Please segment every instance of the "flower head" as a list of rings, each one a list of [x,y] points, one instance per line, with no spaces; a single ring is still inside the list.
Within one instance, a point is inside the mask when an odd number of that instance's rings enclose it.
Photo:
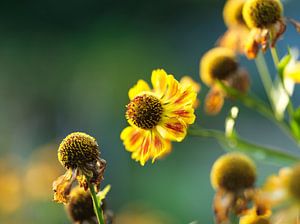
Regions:
[[[70,194],[70,199],[69,203],[65,206],[68,213],[70,217],[73,221],[74,223],[78,222],[82,222],[86,220],[90,220],[94,218],[96,216],[94,212],[93,206],[93,202],[89,191],[86,191],[78,186],[77,186],[72,189],[72,190]]]
[[[246,0],[227,0],[223,9],[223,15],[224,21],[227,27],[241,26],[245,26],[245,22],[242,13],[244,4]]]
[[[100,154],[96,140],[92,137],[84,133],[80,132],[74,132],[67,136],[62,142],[59,147],[58,152],[58,159],[61,163],[68,171],[64,175],[60,176],[57,180],[53,182],[54,198],[55,201],[65,203],[69,201],[69,195],[73,182],[77,179],[81,187],[84,187],[85,191],[87,189],[89,183],[94,184],[98,186],[103,179],[103,175],[106,165],[106,161],[100,158]]]
[[[214,115],[219,113],[223,106],[224,102],[224,98],[228,97],[226,92],[220,87],[218,81],[222,81],[224,85],[237,90],[242,93],[246,93],[248,91],[250,84],[248,72],[244,69],[240,67],[238,63],[237,58],[233,50],[226,48],[221,47],[217,47],[208,51],[202,58],[200,62],[200,76],[203,82],[211,88],[205,99],[204,105],[206,114]]]
[[[294,167],[293,168],[291,174],[289,178],[288,185],[288,191],[291,197],[295,199],[299,202],[300,202],[300,168],[300,164],[299,164]]]
[[[235,192],[240,190],[253,187],[254,183],[256,179],[256,171],[255,166],[252,160],[246,156],[242,154],[238,153],[230,153],[220,157],[214,164],[211,171],[211,181],[212,185],[215,189],[219,189],[219,188],[223,189],[227,191],[231,191]]]
[[[205,53],[200,62],[200,76],[202,80],[206,85],[210,86],[215,83],[216,80],[225,80],[235,72],[238,68],[238,63],[234,52],[231,50],[227,48],[219,47],[217,47],[212,49]]]
[[[195,119],[194,110],[193,106],[196,100],[196,92],[191,85],[183,85],[175,80],[174,75],[168,75],[163,69],[153,70],[151,79],[153,86],[152,91],[145,81],[139,80],[135,86],[128,91],[130,101],[127,106],[126,115],[127,120],[130,126],[124,129],[120,136],[125,146],[126,150],[132,152],[132,158],[144,165],[147,160],[151,158],[153,163],[157,157],[158,158],[170,152],[171,146],[170,141],[182,141],[186,134],[187,126],[193,123]]]
[[[243,8],[243,16],[245,21],[247,25],[251,30],[249,37],[245,45],[245,52],[248,58],[255,58],[257,54],[259,49],[259,45],[261,45],[264,52],[266,50],[270,41],[272,48],[276,43],[277,39],[284,33],[286,27],[285,23],[283,19],[283,7],[280,0],[247,0]]]

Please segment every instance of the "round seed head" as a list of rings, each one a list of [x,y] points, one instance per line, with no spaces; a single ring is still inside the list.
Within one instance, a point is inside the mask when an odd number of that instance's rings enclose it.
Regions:
[[[237,60],[234,52],[230,49],[221,47],[217,47],[217,48],[212,49],[205,54],[202,58],[200,62],[200,76],[202,80],[206,85],[210,86],[214,83],[216,79],[222,80],[226,80],[229,77],[237,70],[238,66]]]
[[[67,169],[72,168],[70,169],[82,168],[86,167],[90,163],[95,163],[99,158],[100,154],[97,143],[96,139],[87,134],[80,132],[76,132],[68,135],[61,143],[58,150],[58,158],[62,165]]]
[[[272,25],[279,21],[282,17],[283,12],[283,8],[282,3],[278,0],[247,0],[243,8],[243,17],[246,23],[249,28],[267,28]]]
[[[256,170],[255,165],[252,160],[248,157],[242,154],[238,153],[230,153],[225,155],[224,155],[217,159],[213,165],[211,172],[211,180],[212,186],[216,189],[220,188],[229,191],[235,192],[244,189],[248,188],[253,187],[256,177]]]
[[[129,122],[129,123],[133,124],[138,127],[144,129],[151,129],[157,125],[160,121],[163,110],[162,105],[159,99],[158,99],[154,96],[146,94],[140,96],[136,96],[127,106],[126,117]]]
[[[75,222],[79,222],[81,223],[86,220],[90,220],[91,218],[95,217],[95,213],[94,212],[92,199],[89,191],[85,191],[82,187],[76,186],[77,187],[73,188],[70,194],[70,202],[66,205],[66,209],[71,219]]]

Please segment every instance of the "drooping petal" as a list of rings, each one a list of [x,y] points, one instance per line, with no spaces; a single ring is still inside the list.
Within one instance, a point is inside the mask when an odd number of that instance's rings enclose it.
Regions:
[[[181,141],[183,140],[186,135],[187,126],[185,122],[181,119],[175,118],[171,118],[165,117],[161,123],[161,124],[156,127],[158,132],[160,133],[163,138],[180,142]]]
[[[167,76],[168,76],[166,72],[162,69],[156,69],[158,70],[153,70],[151,78],[151,80],[153,87],[155,93],[160,97],[165,93],[167,86]]]
[[[130,126],[128,127],[127,127],[122,131],[120,137],[122,141],[123,139],[123,144],[124,144],[127,151],[132,152],[138,150],[142,143],[145,135],[145,130]]]
[[[150,91],[150,88],[148,84],[143,80],[139,80],[136,85],[135,85],[129,90],[128,95],[130,100],[134,99],[136,96],[145,91]]]
[[[71,190],[72,185],[76,178],[76,174],[77,172],[76,170],[72,171],[70,168],[65,174],[57,178],[53,183],[54,199],[52,199],[56,202],[61,203],[68,203],[69,199],[69,195]]]

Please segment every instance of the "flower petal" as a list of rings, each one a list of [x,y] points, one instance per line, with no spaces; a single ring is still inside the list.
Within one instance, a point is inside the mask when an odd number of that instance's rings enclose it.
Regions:
[[[163,97],[163,99],[165,103],[169,103],[173,101],[174,101],[175,96],[179,93],[179,84],[177,80],[175,79],[173,75],[168,75],[167,78],[167,88],[165,93]]]
[[[183,140],[186,135],[187,126],[185,122],[181,119],[175,118],[169,118],[165,117],[161,123],[161,124],[156,127],[157,131],[160,133],[163,138],[180,142],[181,141]]]
[[[132,152],[133,152],[139,149],[139,148],[142,143],[145,136],[145,130],[134,127],[128,126],[130,127],[127,127],[122,131],[120,137],[122,141],[123,139],[123,144],[124,144],[127,151]]]
[[[130,100],[134,99],[136,96],[145,91],[150,91],[150,88],[148,84],[143,80],[139,80],[136,85],[135,85],[129,90],[128,95]]]
[[[158,70],[153,70],[151,78],[151,83],[152,81],[153,88],[156,94],[160,97],[165,93],[167,86],[167,73],[162,69],[156,69]]]
[[[152,156],[152,163],[154,163],[157,158],[161,158],[167,154],[171,151],[171,143],[169,140],[165,140],[158,132],[154,130],[152,133],[152,148],[151,152]]]

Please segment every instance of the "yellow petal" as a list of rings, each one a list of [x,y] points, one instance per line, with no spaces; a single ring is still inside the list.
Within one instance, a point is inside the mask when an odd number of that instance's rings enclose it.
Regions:
[[[284,76],[293,80],[294,82],[299,83],[300,83],[300,63],[299,61],[297,62],[292,66],[287,66],[285,70],[284,71]]]
[[[158,132],[160,133],[162,137],[167,139],[177,141],[179,142],[183,140],[186,135],[186,131],[187,127],[186,123],[182,120],[177,118],[171,118],[165,117],[161,123],[161,124],[156,127]]]
[[[165,93],[167,86],[167,73],[162,69],[156,69],[158,70],[153,70],[151,78],[151,80],[153,87],[154,90],[158,95],[160,97]]]
[[[145,130],[130,126],[129,126],[122,131],[120,137],[122,141],[123,139],[123,144],[124,144],[127,151],[132,152],[133,152],[139,149],[142,143],[145,136]]]
[[[148,84],[143,80],[139,80],[136,85],[131,88],[128,93],[129,99],[131,100],[133,99],[138,95],[145,91],[150,91],[150,88]]]
[[[152,163],[154,163],[157,158],[161,158],[167,154],[171,151],[171,143],[169,140],[165,140],[157,131],[153,131],[152,134],[152,147],[151,151]]]

